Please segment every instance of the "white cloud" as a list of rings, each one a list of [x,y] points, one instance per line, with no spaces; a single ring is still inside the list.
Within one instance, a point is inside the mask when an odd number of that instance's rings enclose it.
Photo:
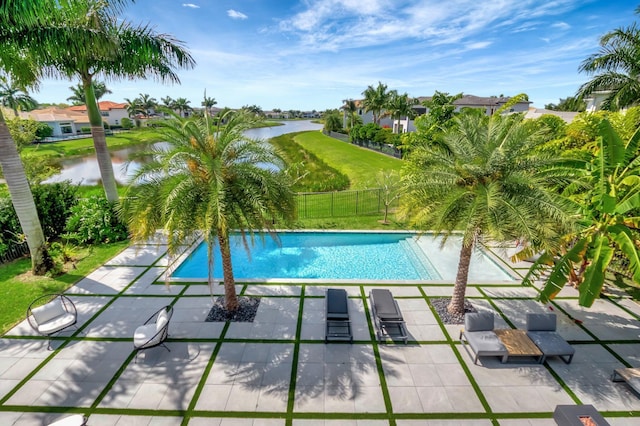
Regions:
[[[182,6],[185,7],[197,9],[201,7],[197,5],[192,3],[183,3]]]
[[[552,24],[553,29],[554,28],[557,28],[563,30],[567,30],[571,28],[571,25],[567,24],[569,23],[563,22],[561,22],[563,21]]]
[[[493,43],[489,41],[480,41],[478,42],[470,43],[465,46],[469,50],[474,50],[483,49],[489,47]]]
[[[248,19],[248,16],[245,14],[241,12],[232,9],[228,9],[230,10],[227,10],[227,15],[233,19],[238,19],[243,20]]]

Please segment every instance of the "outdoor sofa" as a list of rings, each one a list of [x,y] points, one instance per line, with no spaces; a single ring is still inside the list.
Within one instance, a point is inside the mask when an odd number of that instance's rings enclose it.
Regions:
[[[502,358],[501,362],[506,362],[508,358],[508,352],[505,346],[494,331],[494,314],[489,312],[479,312],[477,313],[466,313],[464,319],[464,328],[460,333],[459,339],[463,346],[466,342],[475,355],[473,359],[475,365],[480,356],[497,356]]]
[[[526,327],[527,335],[535,344],[543,354],[540,363],[544,363],[545,359],[550,356],[557,356],[567,364],[571,362],[576,350],[563,338],[556,332],[557,318],[555,313],[526,313]]]

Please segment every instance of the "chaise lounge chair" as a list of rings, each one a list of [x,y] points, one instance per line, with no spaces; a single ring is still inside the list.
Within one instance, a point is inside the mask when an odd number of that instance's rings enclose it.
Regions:
[[[635,395],[640,395],[640,368],[621,368],[619,369],[615,369],[611,379],[614,382],[624,382],[637,394]]]
[[[466,313],[464,320],[464,328],[460,333],[459,339],[464,347],[465,340],[476,356],[473,359],[475,365],[480,356],[497,356],[502,357],[501,362],[504,363],[508,360],[508,351],[494,331],[494,314],[486,311],[481,313]]]
[[[571,362],[576,350],[563,338],[556,331],[557,318],[555,313],[526,313],[526,327],[527,335],[543,353],[540,363],[544,363],[545,359],[550,356],[559,356],[567,365]]]
[[[325,344],[329,341],[353,341],[348,306],[347,292],[343,289],[327,289],[326,294],[326,323]]]
[[[396,338],[402,339],[406,345],[408,338],[408,333],[406,329],[406,325],[398,305],[390,291],[386,289],[372,289],[369,294],[373,317],[376,328],[377,339],[381,342],[385,335],[390,337],[391,339]]]
[[[161,345],[170,352],[170,350],[164,343],[168,336],[169,323],[173,313],[173,308],[171,305],[167,305],[156,312],[141,326],[140,326],[135,330],[133,344],[136,351],[135,362],[137,362],[137,358],[139,351]]]
[[[51,336],[67,328],[75,325],[77,321],[77,311],[75,305],[68,297],[61,294],[48,294],[35,299],[30,305],[27,310],[27,321],[34,330],[40,334],[49,338],[47,350],[51,350]],[[42,301],[52,299],[40,307]]]

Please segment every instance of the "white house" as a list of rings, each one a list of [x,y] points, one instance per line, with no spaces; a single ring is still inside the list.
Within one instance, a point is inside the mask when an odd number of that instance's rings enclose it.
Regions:
[[[52,137],[61,137],[79,134],[82,127],[90,127],[89,119],[87,114],[67,109],[63,109],[54,107],[39,109],[26,112],[20,112],[20,117],[24,119],[32,119],[46,124],[53,129]]]
[[[601,109],[601,105],[611,93],[611,91],[606,90],[604,91],[596,91],[587,97],[583,98],[586,103],[586,112],[593,112],[597,111]]]
[[[117,103],[109,101],[102,101],[97,103],[104,121],[106,122],[111,126],[118,126],[122,125],[122,118],[129,118],[127,110],[127,103]],[[80,105],[78,106],[73,106],[68,108],[68,110],[86,114],[87,109],[85,105]]]
[[[464,108],[478,108],[484,110],[486,115],[492,115],[509,101],[511,97],[480,97],[472,95],[466,95],[454,101],[455,111],[458,112]],[[402,133],[415,131],[415,126],[413,121],[407,117],[399,120],[394,120],[385,115],[380,121],[380,126],[390,128],[397,133]],[[369,110],[367,113],[362,105],[362,100],[356,100],[355,102],[358,109],[358,114],[361,118],[364,125],[373,121],[373,115]],[[431,99],[431,97],[418,97],[413,108],[417,116],[427,113],[428,109],[422,103]],[[509,108],[509,112],[525,112],[529,110],[530,101],[520,101]]]
[[[575,117],[579,114],[578,112],[560,111],[551,110],[538,108],[530,107],[525,115],[525,119],[535,119],[539,118],[543,115],[553,115],[562,118],[567,124],[572,122]]]

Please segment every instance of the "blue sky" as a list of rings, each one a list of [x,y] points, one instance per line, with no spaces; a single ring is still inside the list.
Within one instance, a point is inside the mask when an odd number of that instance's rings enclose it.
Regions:
[[[200,106],[204,91],[218,102],[217,107],[237,108],[252,103],[264,109],[322,110],[339,107],[346,98],[358,99],[367,86],[383,82],[390,88],[414,97],[431,95],[437,90],[453,94],[461,92],[479,96],[527,94],[535,107],[572,95],[589,77],[578,72],[579,63],[597,50],[600,36],[613,29],[634,23],[636,3],[631,0],[340,0],[138,0],[122,13],[130,22],[151,24],[158,32],[170,34],[186,43],[197,63],[195,70],[179,71],[181,85],[164,85],[153,80],[106,82],[113,93],[102,98],[119,102],[146,92],[158,100],[165,96],[188,98],[193,106]],[[77,82],[45,80],[34,96],[39,102],[64,102],[71,93],[68,87]]]

